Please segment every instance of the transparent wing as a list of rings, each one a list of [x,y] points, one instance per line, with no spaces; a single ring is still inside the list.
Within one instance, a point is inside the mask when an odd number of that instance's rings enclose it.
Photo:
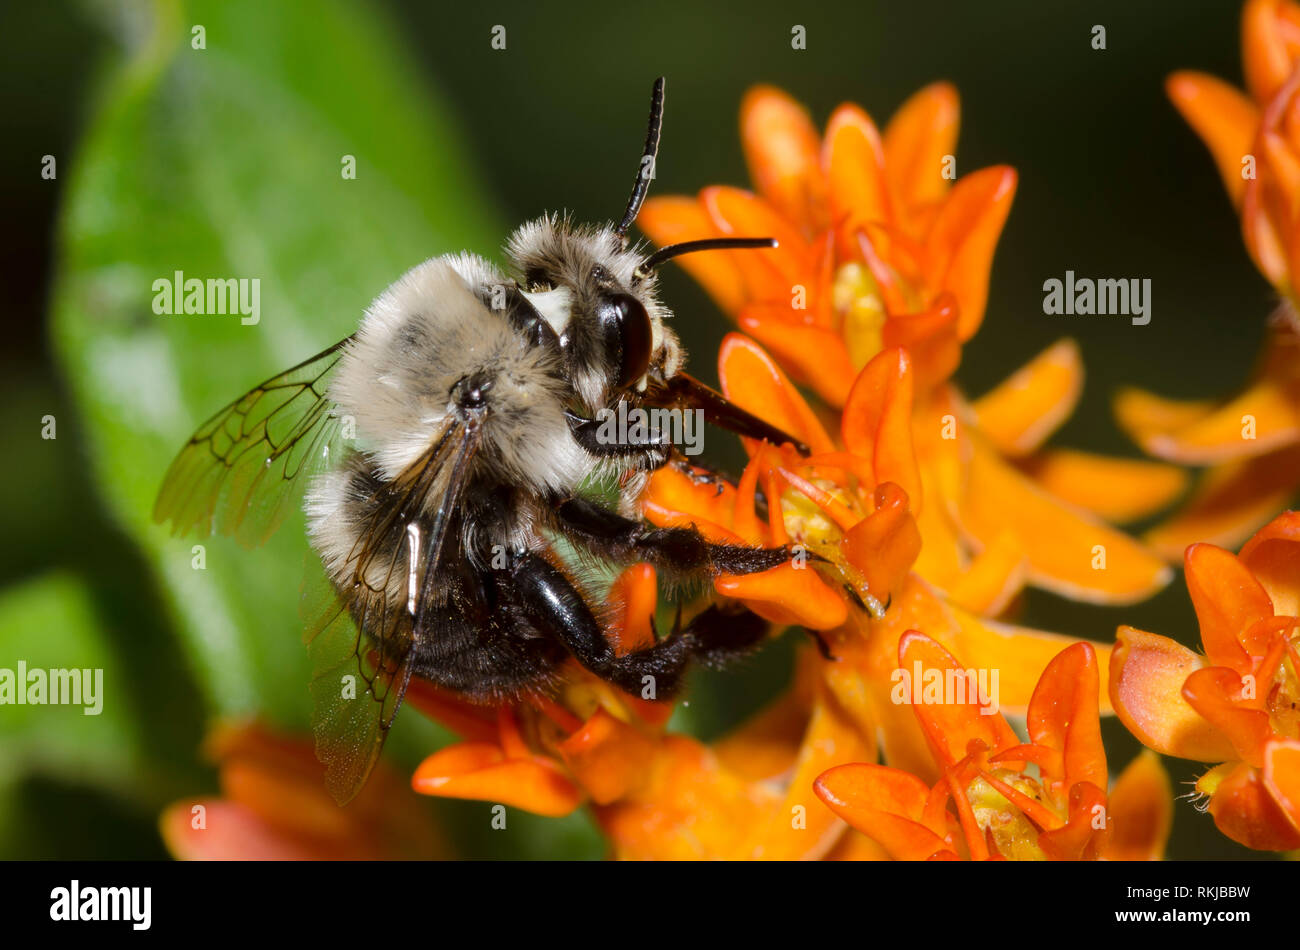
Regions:
[[[169,467],[152,512],[155,522],[171,521],[175,535],[197,530],[199,537],[212,533],[233,534],[241,543],[251,547],[265,542],[295,506],[307,477],[329,465],[336,456],[340,421],[332,412],[326,389],[350,337],[261,384],[218,412],[197,430]]]
[[[336,587],[318,566],[303,589],[304,639],[314,667],[312,687],[317,755],[326,767],[326,788],[341,805],[351,800],[363,786],[378,757],[409,684],[416,647],[437,608],[439,564],[456,555],[444,542],[455,533],[458,506],[468,467],[477,446],[477,426],[455,421],[446,426],[428,452],[393,482],[383,487],[345,569],[348,582]]]

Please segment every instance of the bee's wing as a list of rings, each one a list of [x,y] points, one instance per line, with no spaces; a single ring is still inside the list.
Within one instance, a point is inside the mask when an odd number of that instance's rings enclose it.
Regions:
[[[445,542],[458,532],[460,500],[468,469],[478,443],[478,426],[454,419],[444,426],[430,450],[385,489],[386,496],[364,527],[345,569],[351,581],[337,588],[321,573],[304,589],[305,638],[314,667],[312,687],[317,755],[326,766],[326,787],[341,805],[351,800],[363,786],[378,757],[410,681],[415,646],[428,629],[440,602],[437,595],[439,564],[455,554]]]
[[[198,429],[170,465],[154,505],[153,516],[158,523],[171,519],[175,535],[195,529],[201,537],[215,531],[234,535],[243,545],[254,546],[267,540],[291,510],[307,478],[303,477],[328,465],[335,454],[340,421],[331,411],[326,388],[351,336],[319,354],[262,383],[218,412]]]
[[[326,787],[339,804],[346,804],[360,790],[377,760],[409,676],[411,639],[409,630],[400,630],[401,615],[385,603],[384,596],[370,596],[358,604],[358,613],[377,628],[373,641],[362,636],[355,617],[317,562],[304,587],[302,604],[307,648],[313,664],[311,691],[317,756],[326,767]],[[393,626],[383,629],[384,618]]]

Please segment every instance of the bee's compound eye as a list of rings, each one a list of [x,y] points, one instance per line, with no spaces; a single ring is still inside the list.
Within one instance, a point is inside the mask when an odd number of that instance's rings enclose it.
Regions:
[[[633,296],[626,294],[615,294],[608,299],[601,312],[601,319],[604,326],[606,350],[610,357],[618,355],[618,370],[617,387],[622,388],[627,387],[642,377],[648,369],[652,345],[652,329],[649,316],[643,304]]]

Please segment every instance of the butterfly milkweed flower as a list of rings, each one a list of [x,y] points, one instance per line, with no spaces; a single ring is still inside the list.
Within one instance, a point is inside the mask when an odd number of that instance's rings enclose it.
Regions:
[[[1121,626],[1110,671],[1109,695],[1121,720],[1143,743],[1161,753],[1216,764],[1195,785],[1221,831],[1236,842],[1260,850],[1288,850],[1300,847],[1300,631],[1300,511],[1279,515],[1250,539],[1237,555],[1209,543],[1192,544],[1185,553],[1186,582],[1199,623],[1203,652],[1199,654],[1169,638]]]
[[[675,466],[658,471],[642,497],[642,514],[660,526],[694,525],[715,542],[788,545],[818,557],[749,576],[721,576],[714,581],[715,590],[778,624],[795,624],[816,632],[824,655],[810,661],[876,756],[923,775],[933,769],[913,715],[890,699],[899,639],[909,629],[920,629],[979,668],[999,670],[1001,704],[1010,713],[1022,715],[1043,665],[1074,639],[981,618],[980,612],[995,613],[1015,594],[1018,554],[1003,547],[971,566],[946,597],[915,569],[924,548],[913,505],[924,493],[912,437],[914,375],[908,351],[891,347],[874,356],[859,373],[842,410],[837,441],[771,357],[752,339],[733,333],[721,346],[719,370],[725,395],[806,443],[812,455],[746,440],[750,461],[736,485]],[[1104,669],[1110,649],[1099,643],[1094,646]]]
[[[527,699],[492,709],[471,705],[417,681],[407,696],[413,704],[465,738],[427,757],[411,779],[414,790],[424,794],[501,803],[546,816],[562,816],[588,805],[609,843],[613,857],[625,859],[786,859],[840,856],[882,856],[880,851],[855,845],[850,855],[839,850],[845,827],[811,794],[814,777],[835,764],[869,754],[869,745],[806,663],[789,691],[729,735],[712,745],[665,729],[673,704],[630,695],[575,667],[560,697]],[[612,638],[618,652],[647,646],[654,638],[651,622],[657,599],[655,570],[640,563],[622,572],[610,592]]]
[[[218,765],[222,796],[180,801],[167,808],[159,820],[162,837],[173,857],[186,860],[360,860],[437,858],[449,856],[447,846],[419,802],[403,792],[401,780],[381,761],[365,787],[347,809],[340,809],[326,791],[323,766],[317,761],[311,736],[281,735],[255,723],[220,722],[211,730],[204,743],[205,755]]]
[[[939,780],[931,785],[910,772],[868,762],[840,765],[819,776],[814,787],[818,796],[851,826],[900,860],[1010,859],[1014,860],[1153,859],[1161,857],[1171,825],[1172,802],[1168,779],[1154,754],[1146,753],[1131,763],[1108,794],[1108,771],[1099,725],[1099,666],[1092,646],[1077,642],[1050,660],[1035,689],[1027,710],[1028,743],[1022,743],[1002,715],[987,715],[973,695],[911,705],[939,770]],[[933,639],[911,630],[899,640],[899,667],[932,670],[952,682],[964,672],[956,659]]]
[[[1174,401],[1132,388],[1118,395],[1115,410],[1122,425],[1147,452],[1167,460],[1209,467],[1184,508],[1145,536],[1153,547],[1176,559],[1188,544],[1203,540],[1234,547],[1293,498],[1300,483],[1300,319],[1297,315],[1300,262],[1297,205],[1300,200],[1300,128],[1293,118],[1300,103],[1300,6],[1281,0],[1249,0],[1243,9],[1242,34],[1245,92],[1203,72],[1176,72],[1166,86],[1171,100],[1208,147],[1239,216],[1246,248],[1257,268],[1283,298],[1268,328],[1265,347],[1249,385],[1225,403]]]
[[[985,315],[992,258],[1016,190],[1016,171],[1003,165],[955,176],[958,95],[950,85],[937,82],[908,99],[881,134],[867,114],[851,103],[837,108],[820,136],[804,108],[778,89],[752,88],[741,105],[741,138],[757,193],[728,186],[708,186],[696,197],[659,197],[648,200],[637,224],[659,244],[709,237],[771,235],[780,241],[778,249],[719,252],[682,258],[684,265],[750,337],[767,350],[794,381],[811,389],[828,408],[848,412],[861,372],[881,353],[906,350],[910,374],[914,477],[904,488],[923,541],[916,571],[952,598],[979,613],[996,614],[1026,582],[1078,600],[1117,604],[1143,599],[1168,582],[1171,574],[1160,558],[1105,522],[1133,520],[1167,504],[1184,488],[1182,471],[1159,463],[1121,460],[1041,447],[1073,409],[1082,388],[1079,348],[1069,339],[1056,344],[987,395],[969,403],[951,382],[964,343],[976,333]],[[774,422],[783,409],[756,399],[735,372],[724,380],[741,406]],[[842,447],[822,443],[823,454]]]

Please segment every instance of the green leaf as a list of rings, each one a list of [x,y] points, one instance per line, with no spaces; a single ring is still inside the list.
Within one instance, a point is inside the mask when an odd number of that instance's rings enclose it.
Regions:
[[[123,24],[127,50],[110,73],[75,166],[60,227],[61,265],[54,295],[53,327],[57,356],[85,420],[92,466],[110,511],[156,570],[209,708],[219,714],[264,714],[283,724],[305,727],[309,713],[307,662],[296,607],[307,547],[299,514],[264,548],[247,552],[227,538],[207,538],[199,570],[193,540],[172,538],[150,519],[151,505],[169,461],[200,422],[253,385],[352,333],[369,301],[405,270],[431,255],[464,249],[492,254],[504,232],[457,145],[461,137],[389,30],[369,7],[342,0],[266,4],[252,0],[185,4],[159,1]],[[153,311],[153,283],[180,271],[188,278],[259,279],[261,320],[250,326],[233,315],[159,315]],[[355,157],[356,178],[343,177],[345,156]]]
[[[0,780],[12,780],[31,772],[84,784],[101,784],[125,793],[141,765],[141,745],[134,719],[135,706],[129,674],[102,632],[90,594],[77,579],[62,573],[48,575],[9,589],[0,595],[0,738]],[[79,703],[53,704],[50,670],[75,672]],[[18,695],[35,698],[24,686],[38,673],[45,682],[43,704],[17,703]],[[7,693],[10,684],[17,688],[12,696]]]

